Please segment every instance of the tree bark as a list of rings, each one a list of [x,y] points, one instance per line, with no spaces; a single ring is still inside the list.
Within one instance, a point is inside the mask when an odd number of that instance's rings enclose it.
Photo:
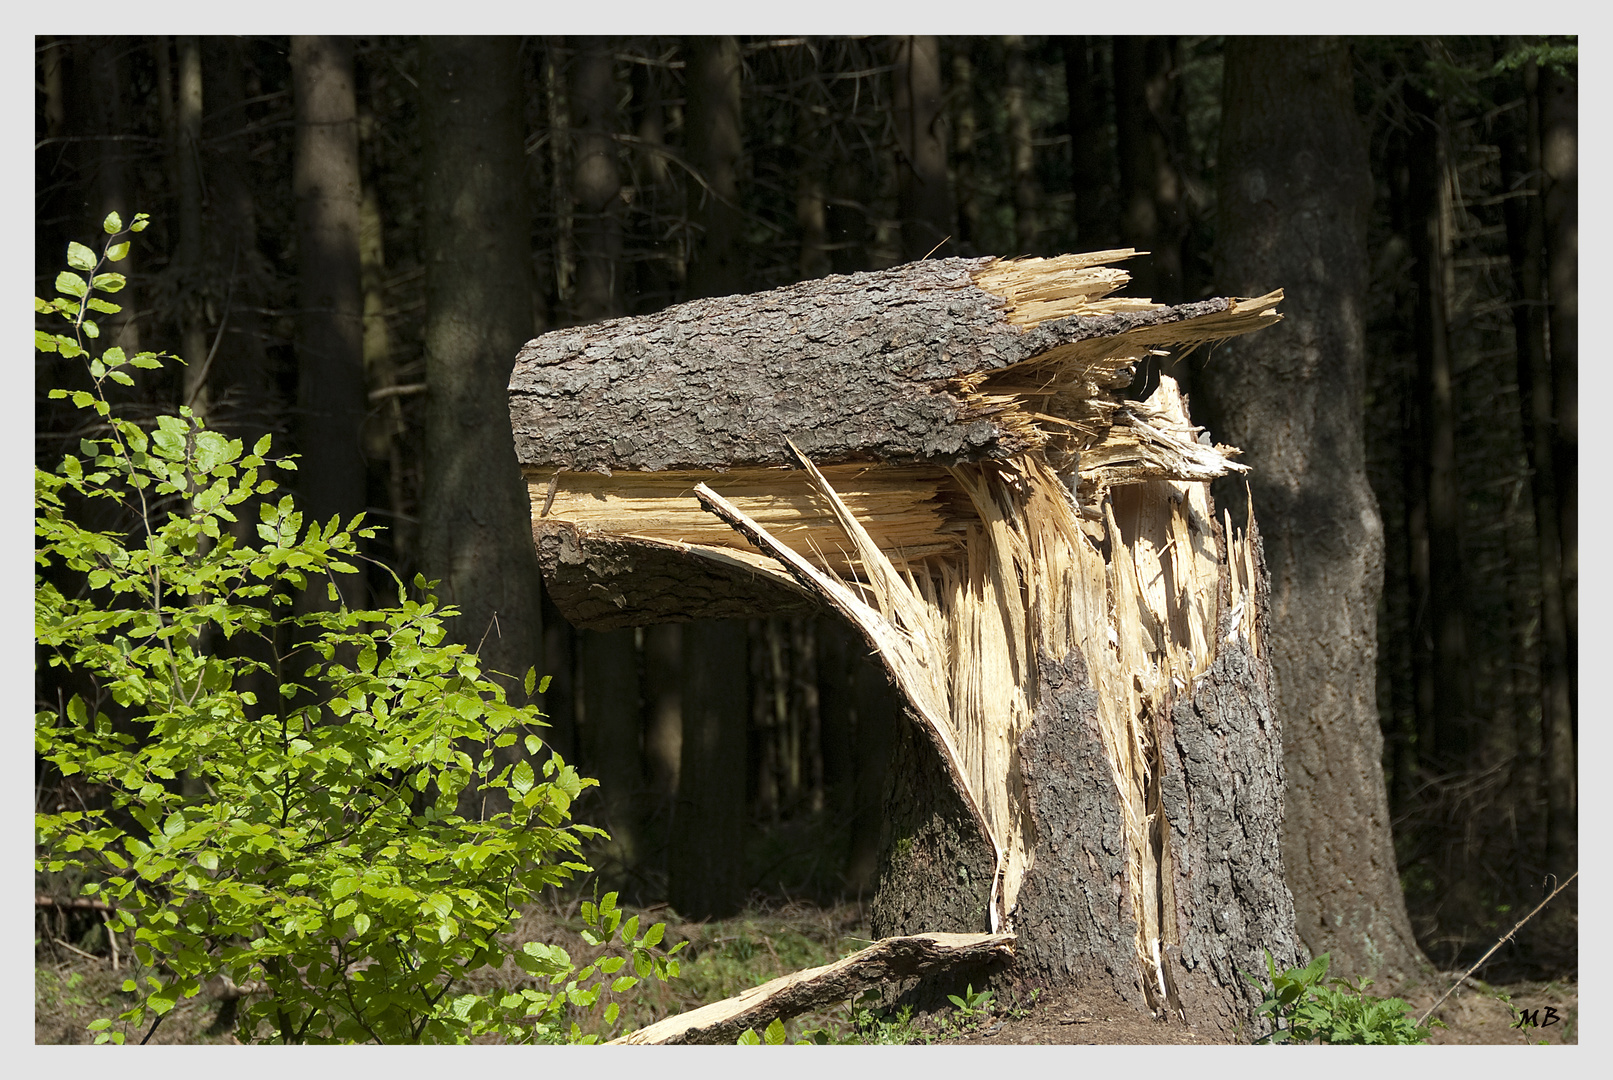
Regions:
[[[1284,323],[1270,332],[1223,347],[1205,372],[1198,395],[1216,432],[1244,448],[1271,569],[1273,703],[1285,737],[1284,859],[1302,941],[1313,955],[1329,952],[1338,973],[1393,977],[1414,973],[1421,958],[1405,913],[1389,830],[1376,703],[1376,610],[1382,579],[1382,523],[1364,471],[1363,429],[1365,234],[1370,191],[1365,141],[1354,114],[1349,48],[1337,39],[1232,38],[1227,43],[1219,167],[1218,277],[1222,288],[1237,291],[1281,282],[1289,291]],[[1236,505],[1242,493],[1233,489],[1221,501]]]
[[[425,474],[422,489],[421,558],[428,575],[439,580],[439,595],[461,611],[448,625],[452,638],[477,650],[485,670],[504,674],[512,700],[524,700],[520,682],[528,668],[540,662],[542,631],[539,584],[525,499],[509,436],[501,420],[512,352],[531,329],[530,257],[527,245],[519,44],[514,39],[433,37],[422,40],[421,96],[424,172],[423,254],[427,273]]]
[[[903,260],[920,260],[940,246],[951,231],[952,209],[947,173],[947,153],[939,39],[933,36],[903,36],[896,39],[895,68],[893,74],[893,108],[900,156],[898,166],[898,211],[901,222]]]
[[[361,198],[352,48],[348,38],[293,36],[290,50],[295,118],[293,185],[297,205],[298,315],[297,323],[299,489],[305,514],[323,522],[340,513],[345,521],[367,506],[362,433],[367,404],[363,362],[363,310],[359,245]]]

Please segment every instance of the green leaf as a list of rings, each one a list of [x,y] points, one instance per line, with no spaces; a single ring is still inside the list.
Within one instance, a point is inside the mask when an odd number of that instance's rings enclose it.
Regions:
[[[740,1035],[736,1041],[736,1045],[761,1045],[761,1039],[754,1029],[748,1029]]]
[[[120,216],[115,210],[107,214],[103,222],[103,231],[108,235],[114,235],[123,230],[123,224]]]
[[[96,290],[108,293],[115,293],[122,290],[126,284],[126,279],[122,274],[112,272],[96,275],[91,282],[92,287]]]
[[[76,270],[91,271],[96,267],[97,259],[92,249],[76,241],[68,243],[67,256],[68,265]]]
[[[130,244],[127,240],[120,243],[112,245],[107,249],[106,256],[109,261],[122,261],[127,255],[130,249]]]
[[[86,281],[81,277],[67,271],[60,272],[55,281],[55,286],[57,290],[65,295],[75,297],[83,297],[87,290]]]
[[[764,1037],[767,1045],[783,1045],[787,1038],[785,1026],[780,1018],[775,1018],[766,1029]]]

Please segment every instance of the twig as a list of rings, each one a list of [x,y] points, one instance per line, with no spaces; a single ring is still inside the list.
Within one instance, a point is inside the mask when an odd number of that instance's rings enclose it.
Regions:
[[[1514,926],[1448,989],[1417,1021],[1417,1026],[1422,1027],[1430,1015],[1498,949],[1557,895],[1577,878],[1577,870],[1555,889],[1534,909]]]
[[[117,910],[114,906],[104,901],[85,898],[71,898],[65,899],[52,897],[47,895],[36,895],[36,907],[48,907],[82,909],[104,912],[109,912]]]
[[[116,930],[113,928],[111,914],[107,911],[103,910],[101,914],[105,927],[109,945],[112,968],[115,973],[120,967]]]
[[[59,938],[52,938],[54,943],[80,956],[97,962],[101,962],[103,958],[97,956],[75,947]]]

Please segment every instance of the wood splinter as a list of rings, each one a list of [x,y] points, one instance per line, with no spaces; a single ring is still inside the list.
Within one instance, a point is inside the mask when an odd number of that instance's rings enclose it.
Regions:
[[[1014,934],[925,934],[888,938],[832,964],[791,973],[727,999],[658,1021],[629,1035],[611,1041],[615,1044],[648,1045],[685,1044],[733,1044],[746,1029],[763,1029],[775,1019],[787,1019],[828,1003],[853,998],[864,990],[891,981],[927,975],[946,968],[980,964],[1013,956]]]

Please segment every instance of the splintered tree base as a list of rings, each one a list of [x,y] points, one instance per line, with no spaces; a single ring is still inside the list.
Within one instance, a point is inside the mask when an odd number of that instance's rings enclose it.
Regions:
[[[1194,424],[1169,377],[1145,403],[1118,396],[1145,355],[1241,335],[1275,321],[1280,292],[1252,300],[1216,299],[1172,308],[1110,295],[1127,277],[1109,265],[1130,250],[1027,260],[946,259],[713,300],[542,336],[521,350],[511,384],[512,424],[530,487],[539,558],[556,604],[576,625],[598,627],[829,608],[854,625],[884,663],[907,716],[893,759],[873,928],[879,937],[937,933],[1017,933],[1016,979],[1107,989],[1156,1015],[1227,1030],[1252,1023],[1259,996],[1237,972],[1263,969],[1262,948],[1294,957],[1293,909],[1280,864],[1282,744],[1269,704],[1264,563],[1254,521],[1215,520],[1208,482],[1245,469]]]

